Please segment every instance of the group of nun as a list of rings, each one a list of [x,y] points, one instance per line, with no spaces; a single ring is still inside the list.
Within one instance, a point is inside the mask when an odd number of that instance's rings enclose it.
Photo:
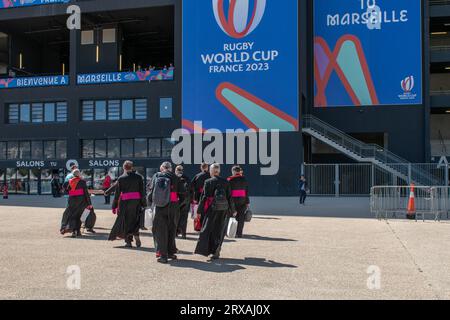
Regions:
[[[201,164],[201,172],[191,180],[184,174],[182,166],[177,166],[174,171],[171,162],[164,162],[160,168],[160,172],[156,173],[145,189],[143,177],[137,173],[131,161],[125,161],[123,165],[123,174],[104,194],[114,194],[114,199],[112,205],[112,212],[116,215],[116,219],[109,235],[108,241],[125,240],[125,248],[132,248],[134,243],[137,248],[141,248],[140,230],[145,230],[145,210],[151,207],[153,211],[152,232],[155,248],[157,261],[164,264],[177,259],[178,250],[176,244],[177,235],[186,240],[186,231],[190,212],[195,206],[197,218],[201,224],[199,237],[194,253],[207,257],[212,261],[219,259],[227,229],[229,219],[234,216],[238,222],[236,237],[242,237],[245,221],[245,213],[249,205],[248,184],[243,174],[242,168],[235,166],[232,170],[233,175],[227,179],[221,177],[221,168],[219,164]],[[71,172],[66,178],[64,186],[68,196],[67,206],[61,222],[60,234],[72,233],[73,239],[82,236],[81,229],[82,225],[81,218],[86,210],[93,211],[91,197],[86,182],[82,177],[79,169],[73,165]],[[159,191],[157,185],[161,181],[167,181],[170,191],[168,203],[163,206],[155,204]],[[87,231],[95,233],[92,229]]]

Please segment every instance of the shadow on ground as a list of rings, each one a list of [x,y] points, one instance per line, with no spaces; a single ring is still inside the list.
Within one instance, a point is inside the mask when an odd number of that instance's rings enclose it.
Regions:
[[[265,268],[298,268],[295,265],[279,263],[272,260],[267,260],[263,258],[256,258],[234,259],[222,258],[216,261],[208,262],[196,261],[188,260],[184,260],[180,259],[175,261],[171,261],[170,264],[172,267],[193,269],[202,271],[206,272],[219,273],[229,273],[241,270],[246,270],[245,266],[249,266]]]

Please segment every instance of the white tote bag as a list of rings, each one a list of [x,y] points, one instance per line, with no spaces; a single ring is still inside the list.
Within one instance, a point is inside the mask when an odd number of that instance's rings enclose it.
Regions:
[[[198,207],[200,207],[196,204],[192,204],[191,207],[191,218],[194,220],[197,215]]]
[[[236,237],[237,230],[238,226],[238,221],[233,217],[234,218],[230,218],[229,221],[227,231],[227,237],[232,239]]]
[[[154,208],[149,208],[145,210],[145,219],[144,224],[145,228],[149,230],[152,228],[153,224],[154,216],[155,216],[155,212]]]
[[[82,214],[82,215],[80,219],[83,224],[85,223],[91,211],[92,210],[90,210],[86,208]]]

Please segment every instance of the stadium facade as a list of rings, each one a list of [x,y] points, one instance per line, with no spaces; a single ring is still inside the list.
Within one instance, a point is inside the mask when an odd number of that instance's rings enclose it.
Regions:
[[[183,127],[188,131],[215,129],[223,132],[227,129],[280,129],[279,172],[276,176],[260,175],[264,163],[243,165],[252,185],[252,195],[297,195],[297,182],[303,163],[353,162],[345,153],[337,152],[332,143],[303,129],[318,119],[368,145],[374,143],[413,163],[431,162],[450,153],[450,1],[327,0],[304,1],[280,0],[222,1],[200,0],[4,0],[0,6],[0,184],[7,183],[10,193],[27,194],[49,194],[52,174],[64,175],[70,162],[77,162],[92,188],[99,189],[106,172],[118,176],[122,160],[131,159],[144,177],[149,178],[164,160],[169,160],[174,143],[171,139],[172,131]],[[81,29],[67,29],[68,8],[76,4],[81,10]],[[195,174],[198,165],[186,165],[188,174]]]

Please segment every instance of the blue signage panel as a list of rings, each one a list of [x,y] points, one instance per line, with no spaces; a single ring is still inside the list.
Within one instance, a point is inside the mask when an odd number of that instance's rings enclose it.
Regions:
[[[182,92],[183,126],[191,131],[198,127],[202,129],[217,129],[223,132],[227,129],[278,129],[282,131],[298,131],[298,87],[298,1],[288,0],[183,0],[183,71]]]
[[[71,0],[0,0],[0,9],[16,7],[32,6],[37,5],[42,5],[60,3],[67,3]]]
[[[81,74],[77,76],[77,84],[81,85],[98,84],[122,83],[150,81],[156,81],[173,80],[174,76],[174,68],[170,68],[166,70],[156,70],[137,72],[127,72],[107,73],[85,74]]]
[[[69,84],[69,76],[37,76],[35,77],[20,77],[14,78],[0,79],[0,89],[17,88],[42,87],[57,86],[65,86]]]
[[[314,47],[315,107],[395,105],[416,105],[422,103],[422,0],[314,0]]]

